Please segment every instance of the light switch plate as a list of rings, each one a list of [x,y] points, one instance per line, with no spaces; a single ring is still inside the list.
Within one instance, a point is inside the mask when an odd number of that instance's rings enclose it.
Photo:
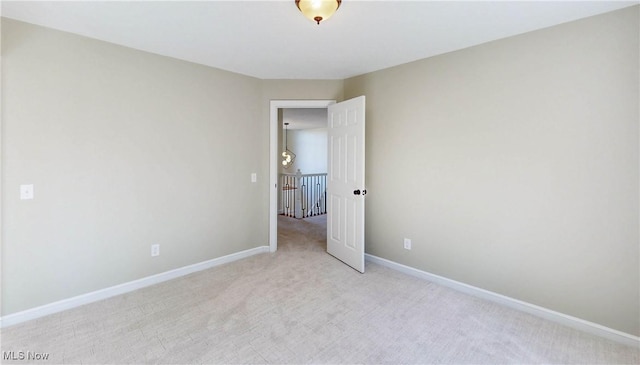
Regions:
[[[32,184],[22,184],[24,185],[20,185],[20,199],[23,200],[29,200],[34,199],[34,185]]]
[[[252,173],[251,176],[251,182],[255,183],[256,181],[257,183],[257,175],[256,173]]]

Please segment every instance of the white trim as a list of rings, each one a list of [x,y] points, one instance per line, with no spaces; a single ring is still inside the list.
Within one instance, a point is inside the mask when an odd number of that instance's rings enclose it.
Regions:
[[[640,347],[640,337],[629,334],[588,321],[558,312],[526,302],[496,293],[470,285],[407,266],[369,254],[365,254],[366,260],[398,271],[413,276],[480,298],[539,317],[576,329],[633,347]]]
[[[269,215],[269,244],[270,252],[275,252],[277,249],[277,218],[278,212],[277,201],[278,197],[277,190],[278,168],[279,166],[277,158],[279,154],[278,150],[278,109],[283,108],[326,108],[330,105],[335,103],[335,100],[326,100],[270,100],[270,154],[269,158],[270,164],[270,191],[269,198],[270,202]]]
[[[101,300],[133,291],[200,271],[242,259],[251,256],[269,252],[269,246],[262,246],[250,249],[172,270],[114,286],[66,299],[23,311],[4,316],[0,318],[0,328],[6,327],[84,305]]]

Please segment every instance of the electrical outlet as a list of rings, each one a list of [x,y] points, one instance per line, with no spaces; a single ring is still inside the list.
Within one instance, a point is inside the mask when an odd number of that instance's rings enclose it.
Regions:
[[[411,239],[405,238],[404,239],[404,249],[411,250],[411,243],[412,245]]]
[[[160,252],[160,249],[159,244],[155,244],[151,245],[151,255],[152,257],[159,256]]]

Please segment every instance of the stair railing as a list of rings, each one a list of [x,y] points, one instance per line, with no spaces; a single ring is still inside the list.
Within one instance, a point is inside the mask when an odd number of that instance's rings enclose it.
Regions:
[[[311,174],[303,174],[299,170],[294,174],[290,174],[284,173],[280,174],[281,198],[281,204],[282,214],[290,217],[303,218],[324,214],[326,214],[326,179],[327,173]]]

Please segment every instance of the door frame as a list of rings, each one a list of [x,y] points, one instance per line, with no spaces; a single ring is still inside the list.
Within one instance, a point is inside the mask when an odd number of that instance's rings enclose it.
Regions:
[[[270,150],[269,155],[270,165],[269,222],[269,242],[270,252],[275,252],[277,249],[277,238],[278,198],[278,170],[279,166],[278,135],[278,109],[291,108],[328,108],[329,105],[336,103],[336,100],[321,99],[323,100],[270,100]]]

